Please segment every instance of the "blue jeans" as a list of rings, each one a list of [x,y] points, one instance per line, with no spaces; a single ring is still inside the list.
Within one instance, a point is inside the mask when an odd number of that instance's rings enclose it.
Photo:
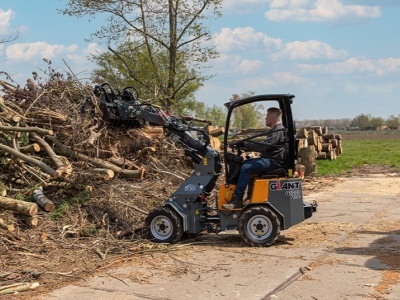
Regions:
[[[248,184],[250,180],[250,175],[260,174],[267,171],[281,167],[275,161],[267,158],[255,158],[251,159],[245,161],[241,167],[236,188],[234,195],[243,198],[244,193]]]

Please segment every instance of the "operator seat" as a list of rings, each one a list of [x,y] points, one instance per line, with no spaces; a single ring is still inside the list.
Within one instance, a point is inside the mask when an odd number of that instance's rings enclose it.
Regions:
[[[251,175],[250,178],[247,191],[247,198],[245,199],[250,199],[253,192],[254,184],[255,180],[258,179],[274,179],[283,178],[287,176],[287,169],[283,167],[279,167],[279,168],[272,169],[267,171],[260,174]]]
[[[260,174],[255,176],[255,177],[259,176],[264,179],[277,178],[286,177],[287,175],[287,171],[285,168],[281,167],[278,168],[269,170]]]

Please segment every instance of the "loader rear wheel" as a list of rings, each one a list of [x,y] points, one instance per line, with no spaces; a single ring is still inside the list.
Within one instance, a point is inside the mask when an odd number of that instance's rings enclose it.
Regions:
[[[280,232],[280,223],[279,219],[274,212],[266,207],[262,206],[254,206],[242,213],[238,222],[238,230],[242,239],[248,244],[252,246],[269,246],[273,245],[279,236]]]
[[[180,216],[172,209],[168,207],[158,207],[149,213],[145,220],[145,227],[147,239],[159,243],[177,243],[181,238],[183,234],[183,229],[182,220]]]

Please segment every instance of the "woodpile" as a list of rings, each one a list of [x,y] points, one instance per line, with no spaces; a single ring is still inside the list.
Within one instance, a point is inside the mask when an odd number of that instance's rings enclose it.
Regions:
[[[296,136],[298,143],[298,163],[305,166],[305,176],[309,176],[317,173],[317,165],[316,161],[319,159],[324,159],[335,160],[343,153],[342,138],[340,134],[332,133],[328,134],[328,127],[313,126],[311,127],[306,127],[297,129]]]
[[[0,210],[11,210],[30,218],[29,222],[34,224],[35,212],[39,203],[39,209],[48,212],[55,209],[55,204],[44,195],[38,192],[38,186],[45,188],[55,186],[76,190],[94,189],[90,187],[115,178],[136,179],[143,179],[145,173],[149,171],[148,156],[155,152],[163,133],[162,128],[149,127],[142,129],[119,127],[112,128],[102,120],[102,112],[98,108],[96,99],[92,94],[93,107],[82,113],[80,109],[86,98],[92,91],[92,87],[84,86],[75,80],[65,79],[59,74],[53,73],[48,81],[41,83],[39,77],[29,81],[24,88],[4,81],[0,81],[0,169]],[[3,219],[0,228],[9,230],[13,227]],[[29,201],[17,200],[11,196],[20,193]],[[156,158],[151,159],[157,163]]]

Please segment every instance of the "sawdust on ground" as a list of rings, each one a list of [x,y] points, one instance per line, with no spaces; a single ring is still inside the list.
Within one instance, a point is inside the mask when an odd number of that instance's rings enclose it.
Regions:
[[[112,223],[119,217],[131,220],[136,220],[136,224],[142,224],[147,211],[163,202],[174,190],[179,180],[172,178],[166,180],[161,178],[129,183],[117,180],[113,182],[113,188],[103,188],[98,191],[96,204],[83,204],[69,216],[69,222],[58,223],[53,221],[46,215],[42,215],[39,226],[35,228],[20,228],[15,232],[0,235],[0,273],[2,285],[18,282],[29,282],[38,281],[41,285],[36,289],[19,295],[17,299],[28,299],[46,292],[80,281],[97,272],[104,272],[107,268],[119,266],[128,262],[142,264],[156,263],[153,255],[144,255],[159,252],[173,252],[180,249],[179,255],[174,256],[176,260],[184,260],[185,251],[194,251],[195,246],[190,246],[184,251],[179,247],[191,244],[192,240],[184,240],[181,245],[168,246],[149,243],[133,235],[123,239],[115,239],[115,232],[111,231]],[[278,240],[276,247],[305,247],[314,243],[324,241],[329,244],[329,237],[335,235],[339,232],[351,233],[354,225],[338,222],[315,223],[303,223],[289,229]],[[385,293],[391,285],[399,282],[400,273],[394,270],[400,266],[399,254],[388,257],[377,252],[373,254],[393,268],[385,272],[380,285],[375,288],[378,293]],[[303,190],[305,195],[333,188],[335,183],[343,178],[333,177],[305,178]],[[364,166],[346,175],[357,177],[378,173],[390,174],[396,172],[388,167]],[[227,235],[219,240],[219,246],[241,245],[242,241],[235,235]],[[94,228],[92,235],[86,219],[94,217],[103,218],[104,225],[101,230]],[[169,271],[184,276],[186,267],[177,265]],[[380,230],[394,230],[400,224],[381,224]],[[148,274],[130,274],[139,281],[146,281]],[[4,299],[16,299],[11,296],[4,296]],[[218,247],[212,249],[218,251]]]

